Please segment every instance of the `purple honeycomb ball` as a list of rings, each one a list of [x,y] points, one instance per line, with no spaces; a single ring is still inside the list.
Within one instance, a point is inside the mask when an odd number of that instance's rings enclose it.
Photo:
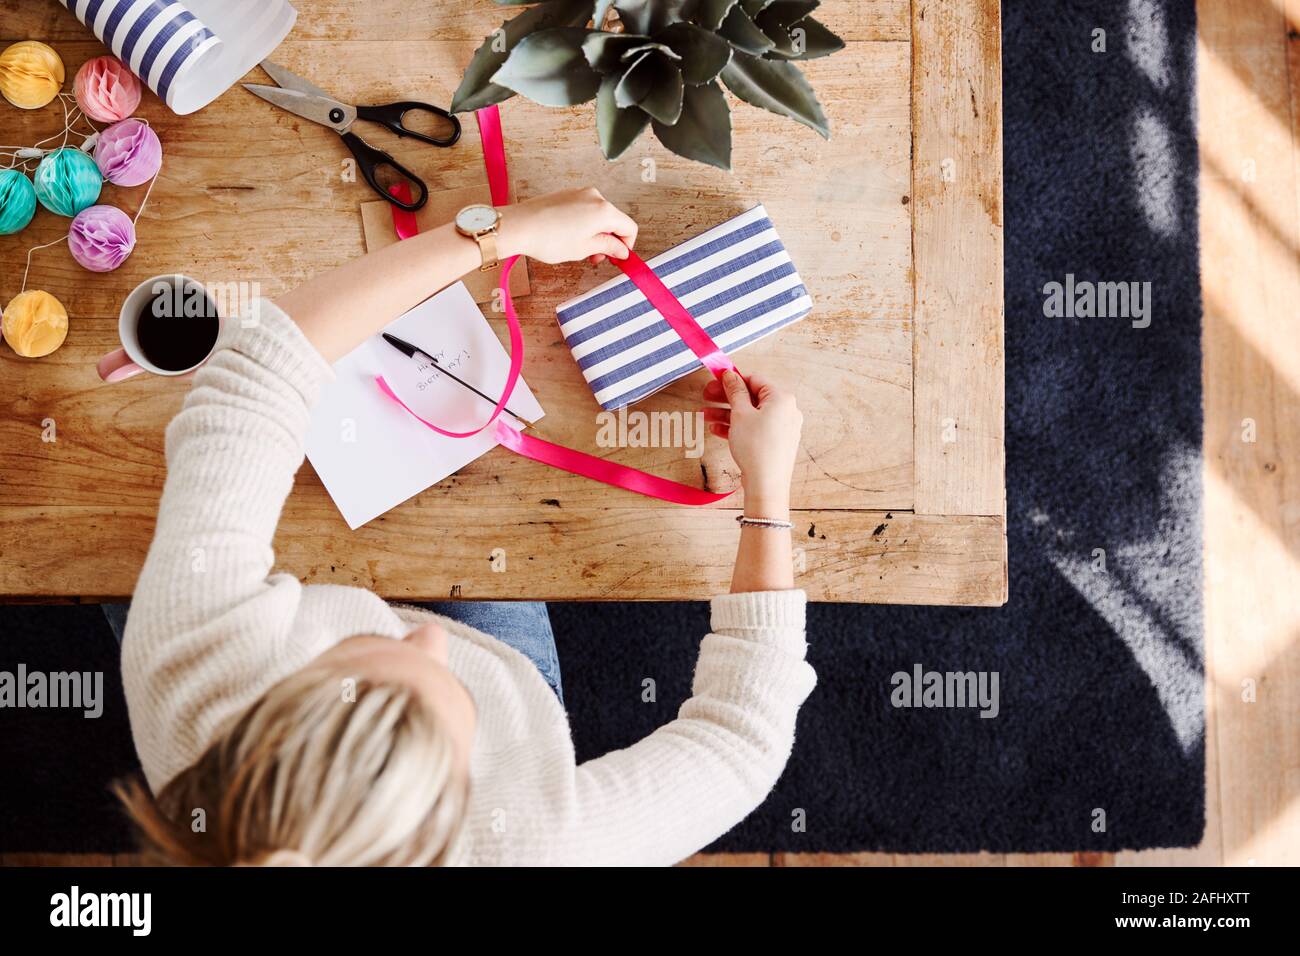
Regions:
[[[71,223],[68,240],[73,258],[86,269],[93,272],[108,272],[117,268],[129,257],[136,243],[136,233],[134,223],[124,212],[114,206],[94,205],[80,212]]]

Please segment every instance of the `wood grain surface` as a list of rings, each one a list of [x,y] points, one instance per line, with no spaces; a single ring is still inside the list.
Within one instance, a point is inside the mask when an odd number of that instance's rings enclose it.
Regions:
[[[1001,28],[998,2],[946,3],[941,0],[916,0],[913,11],[914,233],[915,278],[914,361],[915,508],[932,514],[1005,514],[1004,376],[987,374],[988,369],[1003,368],[1002,146],[1001,125]]]
[[[908,2],[826,2],[822,18],[850,41],[846,51],[803,65],[833,124],[829,142],[795,123],[734,101],[734,174],[675,158],[648,135],[615,164],[600,158],[590,106],[552,110],[515,97],[502,112],[517,195],[529,197],[566,184],[594,184],[639,221],[642,254],[656,253],[760,202],[765,204],[815,301],[811,317],[739,354],[739,363],[795,384],[806,422],[795,477],[794,506],[837,530],[842,550],[830,566],[809,561],[799,580],[815,598],[851,601],[999,603],[1005,594],[1005,561],[986,561],[987,530],[1001,528],[1001,510],[969,511],[993,520],[968,522],[960,511],[917,509],[913,447],[913,64]],[[101,276],[82,271],[62,245],[35,252],[27,285],[57,294],[71,311],[70,337],[58,353],[27,361],[0,347],[0,536],[24,547],[0,566],[0,593],[10,598],[128,594],[149,542],[149,521],[164,480],[161,431],[183,398],[187,383],[142,378],[103,387],[93,370],[96,357],[116,346],[116,311],[128,290],[151,275],[179,270],[208,283],[253,283],[268,296],[365,251],[359,206],[375,197],[363,183],[344,180],[346,150],[332,132],[274,108],[236,87],[199,113],[177,118],[149,93],[142,108],[165,143],[165,168],[141,219],[138,249],[119,271]],[[299,474],[278,545],[282,566],[307,575],[315,546],[345,557],[344,567],[389,569],[362,579],[386,596],[444,595],[457,582],[465,595],[546,598],[706,597],[722,577],[714,572],[730,525],[566,475],[499,449],[359,533],[348,532],[309,464]],[[415,97],[445,104],[475,46],[506,12],[490,3],[368,4],[365,17],[343,0],[302,0],[298,25],[275,59],[353,103]],[[527,339],[526,377],[547,411],[538,435],[680,481],[727,491],[738,479],[724,443],[710,436],[699,458],[681,448],[600,448],[598,409],[555,326],[555,304],[612,276],[611,267],[532,265],[533,294],[519,302]],[[523,568],[480,581],[444,548],[398,574],[407,539],[453,539],[472,525],[529,553],[551,553],[554,575],[525,574]],[[475,185],[484,179],[477,130],[470,119],[461,143],[445,151],[401,141],[377,127],[358,130],[420,173],[434,190]],[[71,72],[102,49],[59,5],[0,0],[0,35],[52,41]],[[635,524],[638,554],[673,557],[658,586],[628,584],[626,566],[587,551],[617,513]],[[0,239],[0,304],[19,292],[27,248],[64,236],[68,222],[42,210],[27,231]],[[872,548],[873,532],[890,513],[917,526],[907,545],[919,559],[886,575],[845,557]],[[37,141],[62,125],[58,109],[19,111],[3,105],[7,141]],[[701,372],[637,405],[644,412],[692,413],[707,376]],[[145,191],[107,186],[102,200],[135,211]],[[1002,380],[1000,350],[982,364],[952,371]],[[101,535],[115,540],[109,561],[77,561]],[[946,549],[978,527],[976,552],[955,557]],[[565,536],[542,533],[557,506],[565,512]],[[1001,276],[1001,244],[971,250],[997,258],[986,267]],[[1000,183],[1000,166],[993,157],[985,182]],[[716,508],[730,515],[742,504],[737,496]],[[37,577],[34,567],[78,570]],[[918,579],[930,567],[946,569],[929,581]],[[983,120],[998,127],[995,108]]]

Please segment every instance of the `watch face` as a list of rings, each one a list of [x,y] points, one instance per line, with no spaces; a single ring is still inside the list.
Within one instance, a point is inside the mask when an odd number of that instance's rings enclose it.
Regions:
[[[456,225],[465,232],[472,233],[478,233],[488,229],[495,225],[499,217],[498,213],[493,207],[482,205],[474,205],[461,210],[456,217]]]

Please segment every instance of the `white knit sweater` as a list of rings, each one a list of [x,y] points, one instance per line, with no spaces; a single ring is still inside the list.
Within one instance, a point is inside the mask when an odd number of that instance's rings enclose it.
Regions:
[[[333,372],[284,313],[262,301],[260,323],[250,330],[229,322],[222,347],[196,376],[183,408],[167,429],[168,474],[152,545],[138,581],[124,639],[122,666],[133,736],[148,782],[155,792],[199,758],[229,721],[252,705],[268,688],[351,634],[371,633],[399,638],[428,616],[423,611],[390,606],[373,593],[352,587],[304,584],[289,574],[273,572],[272,537],[301,461],[309,410]],[[697,851],[738,823],[766,797],[784,766],[792,746],[797,710],[816,683],[805,657],[803,591],[725,595],[712,600],[712,631],[701,642],[692,691],[675,718],[635,745],[577,765],[565,712],[529,659],[495,638],[443,618],[450,642],[450,668],[469,689],[479,707],[471,764],[471,797],[460,862],[483,864],[669,864]]]

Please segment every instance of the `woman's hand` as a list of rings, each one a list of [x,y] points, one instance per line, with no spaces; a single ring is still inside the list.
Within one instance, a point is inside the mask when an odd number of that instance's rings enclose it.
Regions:
[[[593,187],[558,191],[501,209],[499,240],[501,258],[522,254],[545,263],[558,263],[583,259],[598,263],[606,257],[623,259],[636,240],[637,226],[633,220],[609,202]]]
[[[451,222],[338,267],[278,297],[275,302],[294,318],[310,342],[329,363],[337,360],[399,316],[481,265],[479,246],[458,233]],[[550,264],[586,258],[598,261],[608,256],[624,259],[637,236],[637,224],[592,189],[560,191],[501,209],[498,242],[499,259],[522,254]]]
[[[713,434],[728,439],[732,456],[741,470],[746,514],[752,517],[788,518],[790,486],[802,425],[802,416],[791,393],[760,375],[751,375],[747,382],[736,371],[727,371],[721,380],[711,380],[704,390],[705,401],[728,404],[729,408],[707,407],[704,414]]]

